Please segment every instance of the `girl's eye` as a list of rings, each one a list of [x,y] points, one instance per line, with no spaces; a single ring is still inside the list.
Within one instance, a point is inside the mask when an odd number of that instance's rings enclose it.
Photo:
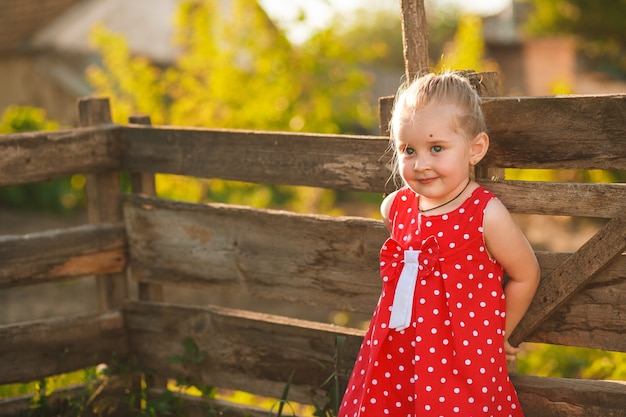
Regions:
[[[443,147],[436,145],[431,147],[431,151],[434,153],[438,153],[443,151]]]
[[[403,151],[405,154],[410,155],[414,154],[415,152],[415,150],[414,149],[409,147],[405,147]]]

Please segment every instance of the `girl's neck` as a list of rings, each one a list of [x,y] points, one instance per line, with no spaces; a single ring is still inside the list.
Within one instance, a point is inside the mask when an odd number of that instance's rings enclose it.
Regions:
[[[446,207],[446,209],[451,208],[457,208],[450,206],[454,203],[457,202],[464,193],[469,187],[471,183],[471,178],[468,179],[461,191],[453,197],[445,202],[436,206],[424,209],[421,207],[418,199],[418,211],[421,213],[425,213],[432,212],[438,209]]]

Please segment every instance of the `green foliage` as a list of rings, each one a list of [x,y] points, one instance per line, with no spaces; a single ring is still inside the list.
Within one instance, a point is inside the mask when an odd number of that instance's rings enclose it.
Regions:
[[[603,69],[620,73],[622,77],[626,74],[626,32],[624,28],[624,19],[626,15],[626,1],[622,0],[614,1],[609,3],[595,0],[526,0],[533,8],[525,28],[530,35],[557,35],[564,34],[576,36],[581,42],[581,48],[584,55],[599,69]]]
[[[181,52],[176,62],[164,69],[150,63],[143,57],[133,56],[123,38],[99,26],[93,31],[92,42],[102,55],[102,67],[90,67],[87,75],[97,94],[110,97],[115,120],[124,124],[130,115],[137,113],[149,114],[154,124],[247,129],[304,131],[323,133],[352,133],[370,129],[376,124],[376,113],[368,93],[372,78],[358,64],[371,59],[371,53],[335,41],[333,28],[322,30],[302,45],[292,46],[255,3],[249,0],[236,0],[225,6],[215,0],[181,1],[176,16],[175,40]],[[220,180],[187,180],[181,177],[160,175],[157,179],[158,196],[193,201],[213,201],[234,202],[259,207],[272,207],[326,211],[324,204],[335,199],[331,191],[234,183]],[[189,196],[181,192],[182,187],[191,190]]]
[[[76,175],[70,178],[56,179],[40,183],[6,187],[0,189],[0,205],[18,208],[34,209],[55,212],[68,212],[84,206],[86,198],[84,186],[86,181],[82,175]],[[58,123],[47,119],[44,109],[25,106],[10,106],[5,110],[0,122],[0,134],[15,133],[46,130],[47,131],[59,129]]]
[[[317,389],[324,389],[327,400],[326,404],[320,405],[312,397],[312,402],[315,409],[313,416],[316,417],[334,417],[338,415],[341,400],[345,387],[340,384],[338,370],[341,354],[346,340],[346,336],[336,336],[335,351],[333,358],[333,367],[332,371],[328,377]],[[321,366],[325,368],[324,364],[320,364]]]
[[[525,374],[554,377],[592,379],[611,380],[626,380],[626,353],[605,351],[585,348],[543,344],[525,343],[522,352],[518,355],[519,372]]]
[[[452,42],[447,47],[440,61],[436,66],[435,71],[439,72],[447,70],[472,70],[478,72],[483,72],[495,69],[495,64],[488,62],[484,57],[485,46],[482,34],[482,21],[480,17],[470,14],[465,14],[460,16],[457,29]]]
[[[13,105],[8,107],[2,116],[0,123],[0,134],[46,130],[57,130],[59,127],[58,123],[47,119],[45,110],[33,107],[25,106],[17,106]]]
[[[280,399],[272,407],[268,413],[268,417],[272,417],[274,408],[277,408],[276,417],[282,417],[285,404],[291,407],[292,416],[295,416],[295,412],[288,401],[287,399],[292,382],[295,371],[292,371],[284,388]]]
[[[100,26],[93,31],[92,43],[102,54],[103,67],[90,67],[88,76],[97,93],[112,98],[115,119],[123,124],[132,113],[148,113],[155,124],[273,130],[311,131],[326,133],[349,132],[350,127],[375,125],[375,111],[364,103],[357,105],[372,81],[356,64],[366,60],[367,53],[353,50],[334,40],[332,29],[320,31],[303,45],[297,47],[290,44],[255,3],[248,0],[235,0],[225,7],[215,0],[181,1],[176,16],[175,40],[182,54],[170,68],[162,69],[150,63],[143,57],[132,56],[124,39]]]

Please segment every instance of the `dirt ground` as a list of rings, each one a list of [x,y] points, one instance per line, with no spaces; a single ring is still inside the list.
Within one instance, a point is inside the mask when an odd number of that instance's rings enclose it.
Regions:
[[[52,284],[44,284],[6,289],[0,289],[0,325],[52,317],[97,312],[97,297],[94,277],[87,277],[77,280]],[[532,215],[515,215],[516,219],[535,249],[568,252],[574,252],[591,237],[602,226],[602,222],[591,220],[583,220],[573,221],[569,218]],[[0,208],[0,240],[3,235],[24,234],[83,224],[87,223],[86,214],[60,215],[5,209]],[[168,288],[165,293],[166,301],[186,300],[199,305],[206,304],[219,304],[229,307],[238,307],[242,300],[234,298],[217,298],[208,292],[200,292],[196,289]],[[332,322],[337,312],[317,312],[312,316],[310,310],[303,314],[297,306],[257,301],[252,308],[256,310],[306,319]],[[136,285],[130,282],[129,289],[132,298],[136,296]],[[365,320],[369,317],[356,317],[352,321]],[[250,307],[250,302],[246,301],[245,306]]]

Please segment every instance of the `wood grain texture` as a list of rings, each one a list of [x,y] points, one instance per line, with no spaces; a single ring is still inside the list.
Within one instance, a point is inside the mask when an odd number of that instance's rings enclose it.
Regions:
[[[273,316],[215,307],[195,308],[161,303],[129,302],[125,308],[131,343],[136,349],[140,367],[155,370],[158,374],[173,377],[184,377],[206,384],[252,392],[276,398],[280,396],[290,373],[295,370],[289,400],[310,404],[313,389],[330,374],[337,336],[345,337],[346,342],[341,351],[338,366],[341,384],[345,383],[356,357],[363,333],[338,327]],[[527,417],[557,416],[625,416],[626,386],[623,382],[578,380],[513,375],[512,379]],[[183,364],[167,359],[185,354],[182,342],[187,336],[193,340],[199,351],[206,354],[201,362]],[[324,394],[318,389],[315,398]]]
[[[547,318],[535,332],[525,339],[530,342],[549,343],[570,346],[578,346],[605,350],[626,352],[626,339],[623,332],[626,327],[626,255],[620,255],[609,264],[592,280]]]
[[[517,390],[521,404],[526,416],[533,417],[626,417],[626,382],[620,381],[603,381],[557,378],[538,377],[526,375],[512,375],[511,379]]]
[[[126,241],[124,224],[111,224],[88,225],[24,235],[10,235],[0,236],[0,288],[63,280],[91,275],[118,273],[123,272],[126,265]]]
[[[291,373],[295,371],[289,397],[292,401],[310,403],[312,394],[333,371],[333,360],[337,337],[346,337],[338,363],[338,374],[344,387],[351,372],[364,332],[330,325],[213,306],[203,308],[152,302],[127,302],[125,309],[125,316],[130,342],[140,369],[149,369],[162,376],[188,378],[197,383],[244,391],[279,399]],[[191,338],[199,351],[206,354],[200,362],[171,361],[171,358],[182,356],[185,352],[183,342],[187,338]],[[315,394],[318,400],[324,395],[323,391],[318,390]]]
[[[378,269],[378,252],[388,233],[381,222],[367,219],[306,215],[215,204],[198,205],[146,198],[130,195],[124,208],[129,242],[132,278],[138,281],[192,286],[196,285],[209,286],[215,293],[235,293],[246,296],[280,300],[333,309],[371,313],[380,294],[381,284]]]
[[[403,53],[405,66],[405,76],[408,81],[412,80],[417,76],[427,73],[430,69],[428,51],[428,31],[424,0],[401,0],[402,24]]]
[[[128,347],[122,314],[118,311],[111,311],[103,314],[66,317],[4,326],[0,327],[0,384],[35,381],[48,376],[69,372],[115,360],[123,361],[128,353]]]
[[[155,173],[166,173],[258,183],[320,187],[341,190],[370,191],[383,191],[390,173],[386,165],[388,161],[383,158],[388,145],[387,138],[364,136],[300,134],[282,132],[200,129],[164,127],[146,127],[135,125],[127,128],[123,143],[123,168],[132,172]]]
[[[626,125],[623,118],[626,113],[626,94],[589,96],[577,95],[549,97],[499,97],[483,99],[483,107],[490,138],[490,149],[481,164],[487,167],[510,168],[626,170]],[[383,101],[393,101],[393,96],[380,99],[380,106],[390,110],[390,104]]]
[[[113,169],[119,169],[121,165],[121,157],[118,138],[121,133],[122,127],[113,125],[54,131],[46,131],[0,135],[0,186],[15,185],[45,181],[51,179],[65,177],[80,173],[90,173]]]
[[[484,179],[478,179],[479,183],[499,197],[510,212],[515,213],[551,215],[556,216],[578,216],[582,217],[611,218],[617,215],[626,205],[626,183],[557,183],[522,181],[508,181]]]
[[[131,189],[133,194],[141,194],[152,197],[156,197],[156,182],[154,173],[131,172]],[[163,286],[142,282],[138,282],[138,298],[141,300],[145,300],[164,301]],[[151,126],[151,120],[149,116],[145,115],[136,115],[129,118],[129,123],[147,126]]]
[[[626,125],[623,118],[626,113],[626,95],[578,96],[572,96],[515,98],[515,97],[484,99],[483,109],[491,140],[491,146],[484,160],[485,166],[497,166],[515,168],[595,169],[626,170]]]
[[[120,199],[121,192],[120,173],[117,169],[87,174],[86,176],[87,216],[91,224],[120,222],[122,218]],[[120,308],[123,302],[128,296],[127,277],[123,274],[117,274],[111,277],[103,276],[96,276],[98,291],[99,307],[101,311]],[[112,124],[112,120],[108,98],[85,98],[78,101],[79,117],[79,122],[82,127],[98,125],[105,126]]]
[[[372,313],[381,288],[376,255],[387,235],[380,222],[362,219],[349,219],[309,216],[220,205],[196,205],[132,196],[125,207],[130,249],[130,262],[133,279],[143,282],[210,288],[213,293],[242,297],[261,298],[335,310],[351,311],[368,315]],[[579,294],[559,307],[534,336],[525,340],[617,350],[624,348],[620,330],[624,327],[626,287],[626,257],[617,257],[610,266],[598,272],[593,280],[581,287]],[[546,290],[567,283],[553,273],[573,254],[565,253],[538,252],[537,257],[541,266],[543,286],[537,297],[543,297]]]
[[[619,257],[626,248],[626,209],[611,220],[595,235],[553,272],[550,279],[541,281],[535,297],[524,317],[510,336],[511,343],[514,347],[531,334],[552,314],[569,299],[596,277],[598,273],[615,259]]]

